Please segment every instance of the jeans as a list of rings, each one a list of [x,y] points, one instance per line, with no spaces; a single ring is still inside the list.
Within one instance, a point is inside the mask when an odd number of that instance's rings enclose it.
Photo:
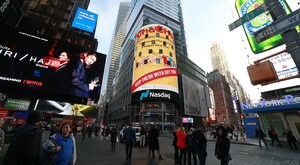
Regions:
[[[194,149],[198,157],[199,161],[199,165],[205,165],[207,154],[206,149],[202,149],[196,148]]]
[[[191,157],[193,157],[193,164],[196,165],[197,165],[197,160],[196,153],[194,149],[187,149],[188,157],[188,165],[191,165],[192,164]]]
[[[145,135],[141,135],[140,138],[140,145],[141,147],[145,146]]]
[[[131,160],[132,152],[133,142],[126,142],[126,160],[129,160],[127,159]]]

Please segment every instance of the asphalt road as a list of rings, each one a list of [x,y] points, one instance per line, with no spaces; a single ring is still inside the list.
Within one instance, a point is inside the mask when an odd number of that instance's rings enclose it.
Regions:
[[[133,149],[132,161],[130,163],[125,161],[125,145],[120,143],[116,143],[116,151],[111,151],[110,146],[110,142],[104,139],[101,140],[99,137],[86,138],[86,140],[82,143],[80,137],[77,137],[77,165],[121,165],[125,164],[138,165],[174,165],[174,150],[172,144],[172,138],[168,137],[159,137],[160,143],[161,153],[164,160],[159,161],[157,155],[155,160],[148,158],[148,148],[141,149],[135,146]],[[300,165],[300,154],[299,150],[297,151],[291,150],[288,148],[282,148],[275,146],[268,149],[259,147],[255,145],[250,145],[246,143],[242,144],[236,144],[232,143],[231,146],[230,153],[233,160],[228,164],[235,165]],[[209,140],[208,144],[207,149],[208,154],[206,164],[209,165],[215,165],[220,164],[220,161],[215,158],[214,153],[215,142]]]

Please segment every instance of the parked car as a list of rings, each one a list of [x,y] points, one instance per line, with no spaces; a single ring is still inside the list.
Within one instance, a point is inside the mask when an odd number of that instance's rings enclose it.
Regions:
[[[140,133],[141,127],[133,127],[134,130],[136,134],[136,141],[134,145],[139,145],[140,143]],[[119,139],[121,140],[118,140],[122,143],[125,143],[125,139],[123,137],[124,131],[126,127],[123,127],[119,134]]]

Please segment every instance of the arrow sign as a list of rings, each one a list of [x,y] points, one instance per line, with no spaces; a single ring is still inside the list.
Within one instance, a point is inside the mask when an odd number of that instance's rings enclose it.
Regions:
[[[263,28],[258,31],[254,33],[255,38],[258,43],[263,41],[271,37],[289,30],[300,24],[300,8],[292,13],[283,17],[275,21],[268,26]]]
[[[239,19],[235,21],[229,25],[228,26],[230,31],[234,30],[236,28],[253,19],[259,15],[265,12],[267,9],[266,5],[264,3],[262,4],[258,7],[250,12]]]

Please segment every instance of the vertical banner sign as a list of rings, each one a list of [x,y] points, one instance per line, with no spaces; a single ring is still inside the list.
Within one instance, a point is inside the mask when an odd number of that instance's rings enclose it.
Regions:
[[[132,90],[132,93],[139,92],[147,90],[157,90],[175,93],[178,94],[178,86],[177,73],[178,75],[177,67],[175,51],[174,42],[174,36],[172,30],[165,26],[157,24],[152,24],[143,27],[139,30],[136,36],[135,58],[134,58]],[[156,94],[158,96],[162,94]],[[150,94],[151,97],[151,91]]]
[[[252,51],[256,54],[266,51],[281,45],[283,44],[282,38],[279,34],[272,37],[262,42],[258,43],[257,42],[254,36],[254,33],[259,30],[269,25],[273,21],[270,14],[264,13],[260,15],[259,15],[250,21],[243,24],[243,27],[245,32]],[[246,15],[263,4],[265,0],[236,0],[235,5],[235,7],[240,18]],[[279,0],[287,14],[291,13],[291,10],[285,0]]]

